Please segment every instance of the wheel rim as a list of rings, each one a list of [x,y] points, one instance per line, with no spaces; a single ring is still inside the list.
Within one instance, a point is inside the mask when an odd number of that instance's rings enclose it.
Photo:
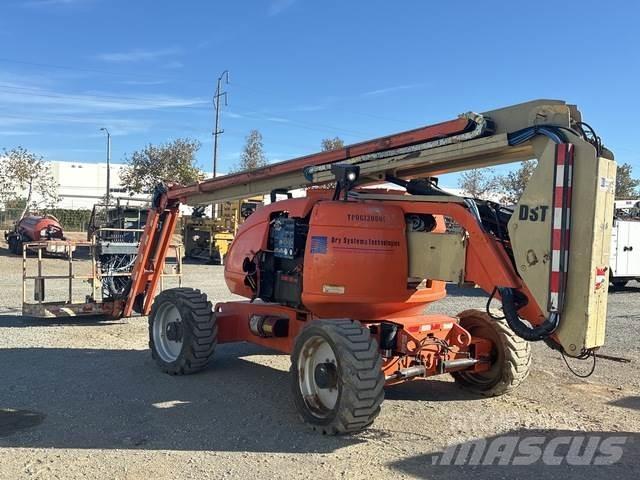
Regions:
[[[339,393],[338,367],[335,353],[329,343],[322,336],[313,336],[304,343],[300,352],[297,363],[299,388],[303,399],[309,411],[318,418],[324,418],[335,408],[338,401]]]
[[[179,356],[181,352],[183,344],[183,321],[180,313],[176,306],[170,303],[165,303],[158,309],[153,322],[153,338],[156,351],[162,360],[168,363],[174,362]]]
[[[504,354],[503,347],[499,337],[495,331],[489,327],[485,325],[480,321],[473,318],[468,318],[468,325],[463,326],[469,331],[472,337],[476,337],[488,339],[493,343],[493,347],[491,351],[492,362],[489,370],[485,372],[460,372],[460,375],[465,377],[477,385],[489,387],[497,383],[501,377],[501,370],[500,366],[503,360]]]

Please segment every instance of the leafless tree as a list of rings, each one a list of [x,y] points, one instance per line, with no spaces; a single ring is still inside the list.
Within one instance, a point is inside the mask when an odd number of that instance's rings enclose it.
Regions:
[[[495,195],[498,191],[498,180],[492,169],[473,169],[461,173],[458,181],[458,185],[465,195],[475,198],[486,199]]]
[[[246,138],[246,143],[242,152],[239,165],[233,170],[240,171],[253,170],[267,165],[268,162],[264,153],[264,150],[261,133],[256,129],[250,131]]]
[[[501,202],[510,205],[516,204],[519,200],[536,168],[537,164],[537,160],[527,160],[522,162],[518,168],[498,177],[498,183],[502,193]]]
[[[30,212],[42,208],[55,206],[58,201],[58,185],[54,179],[50,164],[44,161],[43,157],[19,146],[10,150],[4,150],[0,163],[0,199],[5,206],[9,202],[15,202],[20,199],[24,200],[24,207],[20,219]]]
[[[321,144],[321,151],[327,151],[336,150],[344,148],[344,142],[341,138],[337,137],[332,138],[328,138],[322,139]]]

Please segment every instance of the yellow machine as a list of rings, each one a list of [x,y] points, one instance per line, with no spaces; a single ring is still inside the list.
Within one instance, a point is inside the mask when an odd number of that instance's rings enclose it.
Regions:
[[[242,222],[262,204],[262,198],[258,197],[245,200],[221,203],[217,205],[218,214],[217,218],[208,218],[204,216],[204,207],[195,207],[191,216],[184,216],[182,220],[182,234],[185,256],[188,258],[201,260],[217,264],[223,264],[229,248],[233,240],[238,227]]]

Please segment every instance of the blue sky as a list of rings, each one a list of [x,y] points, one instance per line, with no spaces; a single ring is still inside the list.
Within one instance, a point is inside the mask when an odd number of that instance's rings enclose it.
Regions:
[[[231,73],[228,104],[223,113],[219,171],[225,171],[236,162],[249,129],[260,129],[269,161],[278,161],[318,150],[321,138],[339,135],[347,144],[452,118],[468,110],[481,111],[537,98],[559,98],[579,105],[586,121],[592,124],[620,161],[632,163],[640,177],[637,114],[640,109],[640,57],[637,37],[640,7],[631,1],[444,2],[426,1],[250,0],[244,1],[2,0],[0,14],[0,148],[20,145],[38,152],[51,160],[104,161],[104,136],[98,129],[105,125],[113,134],[113,161],[122,161],[125,155],[150,142],[157,143],[181,136],[195,137],[203,143],[197,159],[203,168],[211,169],[212,96],[218,75],[227,68]]]

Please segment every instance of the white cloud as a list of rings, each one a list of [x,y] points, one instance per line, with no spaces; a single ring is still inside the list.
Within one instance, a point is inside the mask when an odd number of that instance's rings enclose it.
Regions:
[[[278,123],[289,123],[290,121],[289,119],[278,117],[270,116],[272,117],[265,117],[265,120]]]
[[[416,88],[423,86],[425,84],[404,84],[406,85],[401,85],[383,88],[365,92],[360,95],[364,97],[369,96],[376,96],[398,91]]]
[[[27,136],[36,135],[39,133],[34,131],[20,130],[0,130],[0,136],[4,136],[8,137],[13,136]]]
[[[164,94],[130,94],[119,92],[97,91],[63,92],[54,88],[48,79],[17,76],[8,72],[0,72],[0,103],[3,107],[0,117],[0,137],[27,135],[32,134],[31,130],[37,130],[43,125],[82,125],[97,129],[101,126],[107,126],[114,134],[125,135],[149,131],[153,125],[152,120],[133,118],[120,118],[119,113],[140,112],[189,107],[197,108],[204,107],[209,103],[207,99],[194,97],[186,97]]]
[[[151,86],[162,85],[168,83],[168,81],[166,80],[125,80],[118,83],[125,85],[138,86]]]
[[[124,95],[100,92],[76,93],[57,92],[47,89],[34,88],[6,87],[0,84],[0,104],[13,104],[23,106],[43,106],[68,108],[57,112],[67,113],[98,110],[105,111],[125,111],[148,110],[193,106],[208,104],[207,100],[200,98],[190,98],[167,95],[149,95],[130,97]]]
[[[274,16],[278,15],[290,7],[294,4],[296,0],[272,0],[270,4],[268,9],[268,13],[270,16]]]
[[[323,110],[327,108],[327,106],[326,105],[316,104],[303,104],[305,105],[300,105],[289,109],[290,111],[299,112],[311,112]]]
[[[137,62],[152,61],[158,59],[179,54],[183,51],[177,47],[168,48],[153,50],[139,49],[135,49],[125,52],[119,52],[105,53],[97,55],[97,58],[103,61],[117,63],[124,63]]]
[[[33,123],[30,119],[19,116],[9,115],[3,112],[0,116],[0,127],[9,127],[13,128]]]
[[[151,121],[144,119],[131,119],[108,116],[94,116],[80,113],[68,114],[59,114],[54,111],[43,111],[39,109],[37,112],[28,112],[22,113],[20,117],[8,117],[0,118],[0,126],[7,127],[6,131],[0,131],[0,135],[7,135],[11,132],[25,132],[22,134],[27,135],[27,130],[17,130],[28,125],[33,128],[41,128],[42,125],[53,125],[57,126],[66,124],[73,125],[90,126],[95,129],[95,134],[90,136],[97,137],[101,137],[105,135],[98,130],[102,126],[107,126],[113,135],[123,136],[138,133],[143,133],[149,131],[153,125]],[[65,135],[76,136],[76,133],[68,134],[56,133],[57,136]],[[34,132],[34,134],[42,134],[42,131]]]
[[[248,112],[226,111],[225,114],[228,118],[237,119],[247,119],[264,120],[277,123],[288,123],[291,121],[288,119],[280,116],[268,115],[268,112],[263,113],[250,111]]]
[[[41,6],[69,5],[86,2],[86,0],[29,0],[25,2],[24,1],[23,6],[32,6],[34,7]]]
[[[163,68],[168,69],[179,69],[184,67],[184,64],[181,62],[176,60],[172,60],[162,65]]]

